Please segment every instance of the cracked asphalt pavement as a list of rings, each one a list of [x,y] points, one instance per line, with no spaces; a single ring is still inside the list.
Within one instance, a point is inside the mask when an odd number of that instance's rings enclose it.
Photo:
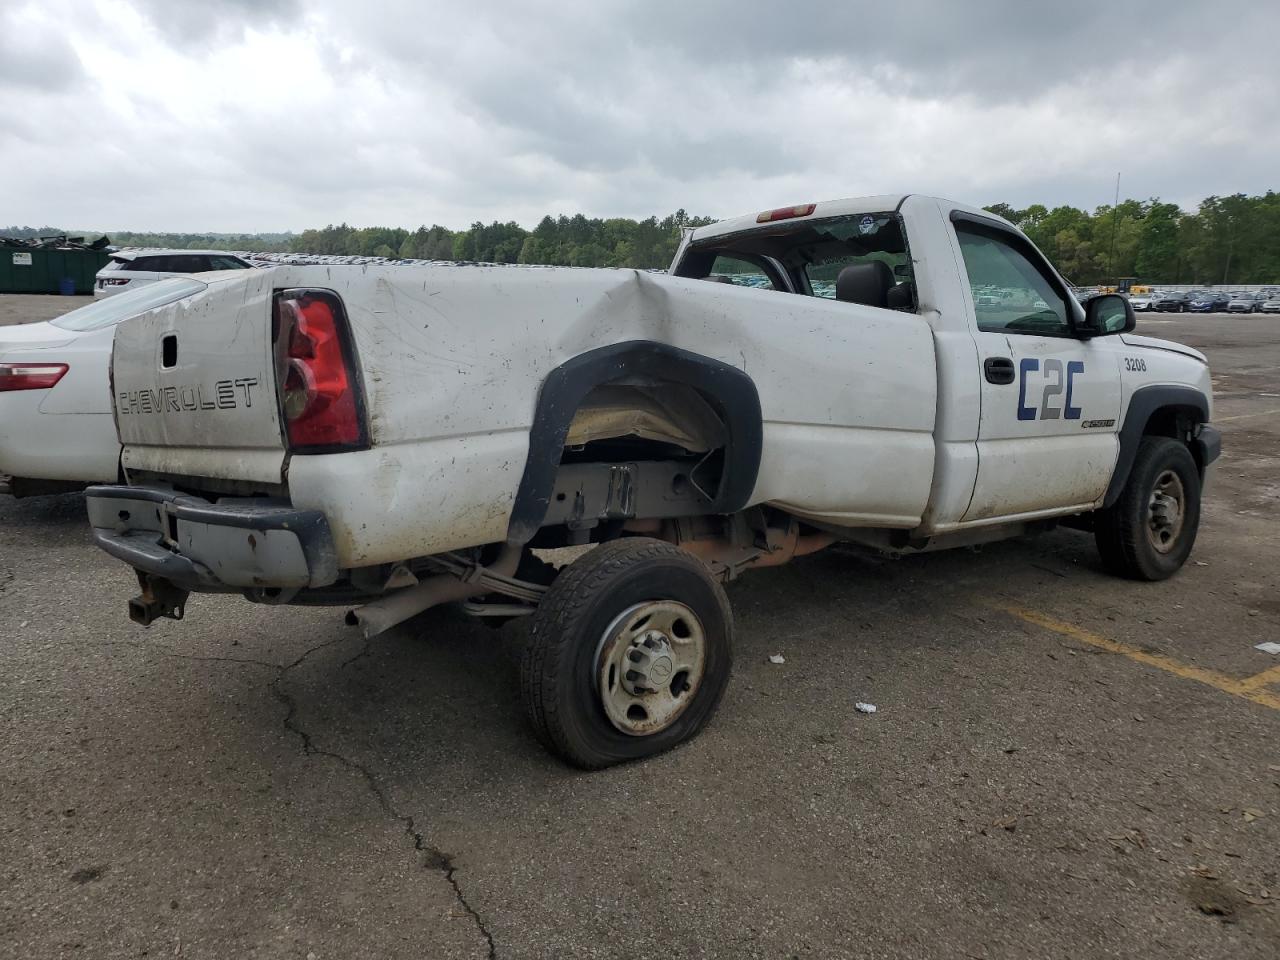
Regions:
[[[78,495],[0,503],[0,958],[715,957],[1120,957],[1275,958],[1280,940],[1280,748],[1280,682],[1264,682],[1280,661],[1253,648],[1280,633],[1280,318],[1143,318],[1140,331],[1196,344],[1214,363],[1226,452],[1211,481],[1195,561],[1170,583],[1137,586],[1104,575],[1087,536],[1071,532],[895,561],[838,549],[745,577],[730,587],[738,627],[735,674],[716,722],[696,741],[659,759],[589,775],[567,769],[543,753],[526,730],[516,680],[523,624],[492,630],[449,611],[434,612],[367,645],[336,610],[258,607],[232,597],[192,597],[185,620],[138,629],[124,615],[132,574],[91,546]]]

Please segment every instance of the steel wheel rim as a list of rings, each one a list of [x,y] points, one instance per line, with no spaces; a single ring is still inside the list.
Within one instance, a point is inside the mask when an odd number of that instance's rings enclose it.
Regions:
[[[706,671],[706,632],[700,620],[688,606],[674,601],[647,601],[625,609],[606,628],[596,650],[595,689],[601,705],[612,726],[628,736],[650,736],[670,727],[692,702]]]
[[[1147,532],[1148,539],[1154,549],[1161,554],[1166,554],[1175,548],[1184,525],[1186,501],[1185,488],[1178,474],[1172,470],[1165,470],[1157,478],[1149,498]]]

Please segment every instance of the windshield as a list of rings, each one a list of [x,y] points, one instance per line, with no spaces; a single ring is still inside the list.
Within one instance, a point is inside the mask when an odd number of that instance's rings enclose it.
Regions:
[[[53,325],[63,329],[80,332],[100,329],[204,291],[208,284],[189,278],[169,278],[147,285],[136,290],[112,296],[66,314],[52,321]]]

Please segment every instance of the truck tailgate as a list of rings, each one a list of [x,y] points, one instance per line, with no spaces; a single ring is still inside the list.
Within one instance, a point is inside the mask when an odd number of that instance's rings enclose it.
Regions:
[[[223,274],[204,293],[120,324],[115,334],[112,364],[112,387],[116,423],[123,449],[122,462],[127,470],[144,470],[164,474],[274,483],[281,482],[285,456],[276,397],[271,324],[272,270],[249,270]]]

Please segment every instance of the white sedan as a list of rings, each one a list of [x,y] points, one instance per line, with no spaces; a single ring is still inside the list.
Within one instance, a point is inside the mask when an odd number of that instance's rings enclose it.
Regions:
[[[110,261],[95,276],[94,297],[103,297],[117,295],[167,278],[214,271],[252,269],[255,265],[237,256],[216,250],[128,250],[112,253]]]
[[[60,492],[95,482],[114,482],[118,479],[120,450],[113,421],[108,368],[116,325],[124,320],[204,291],[209,284],[189,277],[160,280],[133,291],[90,304],[51,321],[0,327],[0,491],[22,496]]]

